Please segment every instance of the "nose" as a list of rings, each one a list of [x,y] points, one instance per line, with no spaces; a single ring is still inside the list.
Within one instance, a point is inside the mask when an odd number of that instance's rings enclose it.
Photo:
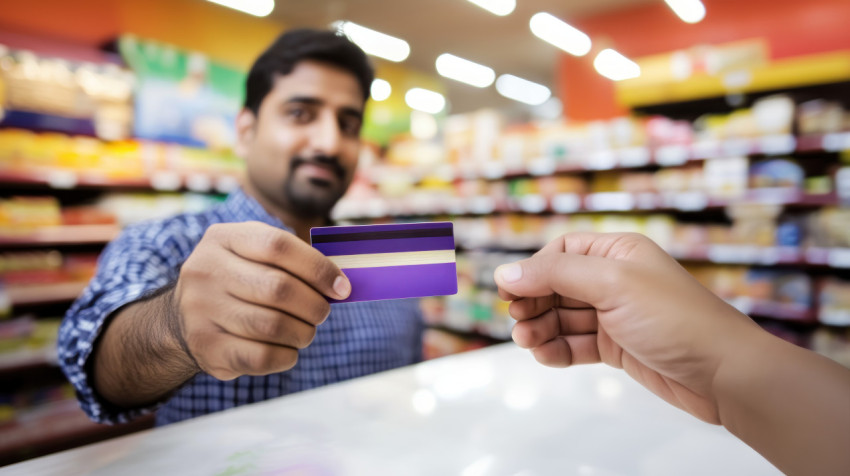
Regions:
[[[313,125],[311,137],[311,146],[313,154],[335,157],[340,153],[342,138],[342,132],[335,114],[331,114],[327,113],[322,115]]]

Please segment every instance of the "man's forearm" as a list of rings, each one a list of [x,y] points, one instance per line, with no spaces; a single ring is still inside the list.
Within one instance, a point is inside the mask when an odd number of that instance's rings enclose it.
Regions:
[[[850,468],[850,371],[830,360],[765,333],[720,369],[715,382],[715,391],[719,407],[721,420],[724,426],[788,474],[849,474]]]
[[[96,342],[92,362],[94,387],[100,396],[117,407],[126,408],[141,406],[159,401],[176,389],[197,373],[199,369],[181,340],[177,307],[173,301],[173,286],[167,286],[152,295],[125,307],[112,316],[101,336]]]

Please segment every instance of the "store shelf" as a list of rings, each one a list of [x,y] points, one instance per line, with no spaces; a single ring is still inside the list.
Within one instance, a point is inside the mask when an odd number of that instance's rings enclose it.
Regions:
[[[72,301],[78,297],[89,283],[87,282],[73,282],[7,286],[5,290],[11,302],[12,306],[46,304]]]
[[[33,414],[19,420],[0,425],[0,464],[7,464],[24,459],[110,438],[153,427],[153,415],[148,415],[128,424],[110,426],[94,423],[84,413],[75,399],[48,404],[36,410]]]
[[[727,199],[711,197],[703,192],[647,193],[607,192],[584,194],[561,194],[548,198],[542,195],[528,195],[510,198],[507,203],[501,203],[488,196],[421,201],[411,204],[406,204],[400,201],[367,200],[358,202],[355,206],[359,210],[352,210],[348,204],[343,204],[335,218],[355,220],[417,216],[448,215],[487,215],[495,213],[541,213],[658,212],[699,212],[710,209],[721,209],[735,203],[757,203],[782,205],[790,207],[810,207],[837,206],[839,202],[835,194],[814,195],[787,189],[750,190],[741,198]]]
[[[54,246],[84,244],[101,244],[113,240],[120,232],[120,227],[115,224],[102,224],[100,225],[71,225],[46,227],[22,234],[0,234],[0,246]]]
[[[817,324],[817,313],[809,306],[792,303],[773,302],[758,300],[754,300],[748,297],[739,297],[727,300],[727,302],[742,312],[749,315],[755,317],[814,324]]]
[[[238,179],[230,175],[216,175],[205,173],[182,173],[166,171],[158,172],[149,177],[137,178],[116,178],[67,170],[54,170],[41,173],[9,171],[0,171],[0,184],[14,185],[41,186],[63,190],[79,188],[96,188],[111,189],[115,188],[163,191],[180,191],[184,190],[201,193],[228,193],[238,187]]]
[[[470,329],[461,329],[451,326],[443,324],[428,324],[427,328],[449,333],[465,339],[476,340],[482,340],[490,344],[502,343],[511,341],[510,336],[496,336],[481,329],[474,327]]]
[[[623,81],[617,85],[617,97],[620,104],[635,108],[715,97],[722,97],[730,93],[748,93],[778,90],[813,85],[835,83],[850,79],[850,51],[838,51],[828,53],[777,60],[765,65],[737,71],[722,75],[697,74],[686,80],[649,83],[640,79]]]
[[[604,171],[641,169],[649,167],[672,167],[713,158],[744,156],[770,156],[800,153],[831,153],[850,149],[850,131],[825,134],[798,136],[787,134],[768,135],[757,137],[708,140],[687,144],[673,144],[654,147],[640,146],[615,149],[601,149],[589,153],[582,159],[570,158],[569,162],[546,156],[536,158],[522,165],[511,166],[497,160],[445,168],[433,171],[412,171],[416,183],[431,175],[454,181],[483,179],[492,181],[528,177],[535,177],[573,173],[584,173]]]
[[[17,128],[38,131],[62,132],[71,135],[78,135],[95,136],[96,132],[93,119],[89,118],[81,118],[69,117],[30,111],[10,110],[6,110],[0,121],[0,127]]]
[[[6,374],[17,373],[31,369],[42,367],[58,366],[55,346],[52,346],[48,349],[30,349],[0,354],[0,375]]]

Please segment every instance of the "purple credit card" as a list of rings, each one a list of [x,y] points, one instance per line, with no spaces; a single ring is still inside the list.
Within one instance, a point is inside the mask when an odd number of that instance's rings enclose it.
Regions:
[[[311,245],[335,262],[349,279],[352,286],[351,295],[343,301],[331,300],[329,302],[354,302],[457,294],[457,274],[452,222],[348,226],[311,228]]]

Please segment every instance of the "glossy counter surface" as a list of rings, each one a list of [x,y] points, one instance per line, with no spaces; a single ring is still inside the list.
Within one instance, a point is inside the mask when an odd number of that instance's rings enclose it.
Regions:
[[[621,372],[601,365],[552,370],[537,364],[529,353],[508,343],[256,404],[1,468],[0,475],[240,475],[244,474],[318,476],[343,475],[569,475],[592,476],[625,475],[781,475],[772,465],[721,427],[705,424],[663,402]]]

